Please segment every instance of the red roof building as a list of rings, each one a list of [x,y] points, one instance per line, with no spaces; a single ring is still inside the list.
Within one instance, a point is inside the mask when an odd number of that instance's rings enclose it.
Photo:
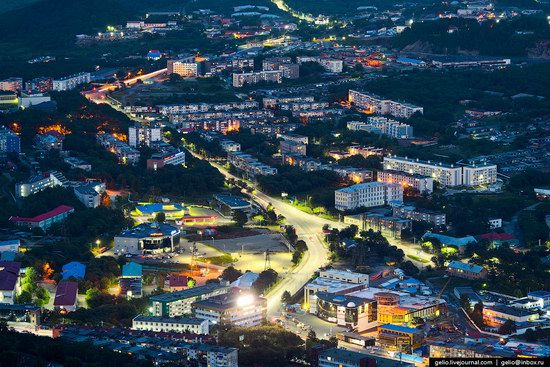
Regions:
[[[54,303],[54,308],[59,311],[71,312],[76,310],[77,306],[78,282],[60,282],[57,287]]]
[[[74,212],[74,208],[69,206],[61,205],[50,211],[31,218],[29,217],[24,217],[14,216],[10,217],[10,221],[19,226],[31,228],[40,228],[45,230],[55,223],[60,222],[66,219],[70,213]]]
[[[489,242],[496,246],[506,243],[511,246],[515,246],[519,244],[519,241],[515,238],[513,234],[508,233],[504,232],[500,233],[492,232],[481,234],[475,237],[479,241],[485,240]]]

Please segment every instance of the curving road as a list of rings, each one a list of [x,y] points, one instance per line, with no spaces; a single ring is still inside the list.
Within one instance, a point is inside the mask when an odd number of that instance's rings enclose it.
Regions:
[[[266,296],[268,300],[268,317],[276,316],[280,315],[281,298],[284,290],[294,295],[308,282],[315,271],[328,263],[329,252],[321,240],[322,228],[324,224],[328,224],[332,227],[341,227],[340,223],[318,217],[314,215],[303,212],[289,204],[260,192],[256,189],[251,195],[254,199],[264,206],[264,207],[271,203],[277,213],[282,215],[286,218],[286,222],[293,225],[299,238],[303,240],[307,243],[308,248],[301,262],[284,275],[281,280],[276,286],[272,288]],[[216,168],[227,178],[240,179],[234,176],[222,167],[214,162],[209,163]]]

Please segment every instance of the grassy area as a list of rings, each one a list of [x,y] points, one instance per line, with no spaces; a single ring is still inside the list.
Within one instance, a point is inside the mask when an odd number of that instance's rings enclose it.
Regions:
[[[294,201],[291,205],[295,207],[301,211],[306,213],[318,216],[321,218],[329,220],[334,220],[332,221],[338,220],[338,218],[326,213],[318,213],[313,209],[305,205],[300,202]]]
[[[431,262],[427,260],[414,255],[407,255],[407,257],[413,260],[424,263],[428,263]]]
[[[236,261],[232,256],[228,254],[223,255],[211,257],[207,257],[203,259],[200,259],[199,261],[215,265],[219,265],[221,266],[230,264]]]

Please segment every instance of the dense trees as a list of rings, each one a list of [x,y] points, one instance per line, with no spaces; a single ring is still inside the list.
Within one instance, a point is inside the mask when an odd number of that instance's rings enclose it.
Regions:
[[[221,276],[222,279],[227,281],[231,283],[237,280],[242,274],[241,270],[236,269],[232,266],[228,266],[230,267],[225,268],[222,273]]]
[[[286,365],[297,358],[303,357],[303,342],[300,337],[293,333],[276,326],[259,326],[255,327],[243,328],[237,327],[233,328],[219,334],[220,344],[232,347],[239,348],[239,365],[246,367],[253,366],[277,367]]]
[[[259,278],[254,282],[253,287],[257,294],[264,294],[270,287],[274,285],[278,278],[278,273],[272,269],[268,269],[263,271],[259,274]]]
[[[5,366],[31,366],[47,365],[82,366],[123,367],[148,367],[153,365],[150,361],[144,360],[138,360],[127,354],[122,353],[118,353],[101,348],[88,343],[81,343],[69,342],[59,339],[54,339],[47,337],[39,337],[29,333],[21,333],[12,331],[8,331],[4,328],[0,328],[0,342],[3,351],[0,354],[0,365]]]
[[[246,223],[248,221],[248,217],[246,213],[242,210],[238,209],[239,210],[234,210],[232,217],[233,221],[235,222],[238,227],[243,227]]]
[[[334,190],[338,188],[338,185],[341,179],[337,174],[331,171],[322,171],[304,172],[295,167],[284,166],[280,168],[278,175],[266,176],[259,176],[258,183],[261,190],[269,195],[278,196],[284,192],[290,195],[306,195],[311,197],[310,201],[314,205],[320,205],[329,208],[334,206]]]
[[[395,39],[394,44],[399,47],[410,45],[418,41],[428,43],[432,53],[457,53],[462,50],[477,51],[483,55],[508,56],[526,56],[528,47],[533,47],[535,41],[547,38],[549,34],[546,18],[536,17],[530,17],[521,17],[512,20],[479,22],[473,19],[455,18],[436,21],[414,23],[412,27],[405,30]],[[533,32],[533,34],[525,35],[519,35],[515,32]],[[449,32],[449,28],[455,28],[454,32]]]

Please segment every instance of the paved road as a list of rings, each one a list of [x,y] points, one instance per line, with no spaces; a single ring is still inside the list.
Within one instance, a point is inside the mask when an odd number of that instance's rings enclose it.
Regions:
[[[269,196],[256,189],[252,195],[257,202],[265,206],[271,203],[277,214],[281,214],[286,218],[286,222],[293,225],[299,238],[305,241],[308,245],[308,249],[299,265],[291,270],[283,276],[281,281],[266,295],[268,299],[268,317],[280,315],[281,297],[285,290],[293,294],[297,293],[308,281],[316,270],[320,267],[328,263],[329,251],[324,245],[321,239],[322,228],[324,224],[328,224],[334,227],[342,227],[339,223],[321,218],[310,214],[305,213],[294,207],[278,199]],[[233,178],[239,180],[239,178],[232,175],[219,165],[211,162],[210,163],[216,168],[227,178]]]

